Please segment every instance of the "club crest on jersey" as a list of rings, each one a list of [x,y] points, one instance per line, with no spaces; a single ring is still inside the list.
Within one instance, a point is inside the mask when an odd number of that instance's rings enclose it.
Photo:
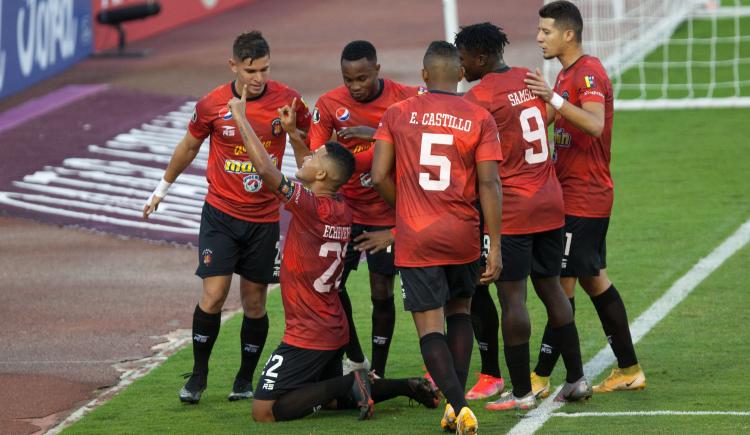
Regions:
[[[225,107],[221,109],[220,108],[219,114],[218,114],[220,118],[227,121],[232,119],[232,112]]]
[[[243,184],[246,191],[253,193],[257,192],[261,189],[263,184],[261,179],[259,175],[255,174],[251,174],[243,177]]]
[[[203,264],[206,266],[210,266],[210,265],[212,261],[212,254],[213,254],[212,250],[208,249],[204,249],[201,254]]]
[[[336,111],[335,114],[336,118],[340,121],[343,122],[347,121],[350,117],[350,112],[347,108],[343,107],[339,107]]]
[[[276,118],[272,121],[271,126],[273,136],[280,136],[283,132],[283,131],[280,118]]]
[[[418,87],[418,91],[417,95],[422,95],[428,93],[428,89],[424,86],[419,85],[421,86]]]
[[[317,124],[320,120],[320,112],[317,106],[316,106],[313,111],[312,118],[313,123]]]
[[[567,90],[563,92],[562,97],[565,101],[569,100],[569,94]]]
[[[586,88],[594,88],[595,86],[594,76],[592,75],[588,75],[584,77],[584,80]]]

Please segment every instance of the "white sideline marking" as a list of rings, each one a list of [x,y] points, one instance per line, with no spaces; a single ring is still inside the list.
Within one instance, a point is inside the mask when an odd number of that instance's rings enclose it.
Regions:
[[[114,396],[137,380],[145,376],[163,363],[173,354],[184,347],[191,341],[192,335],[190,330],[177,330],[166,335],[167,342],[158,344],[151,349],[160,349],[156,354],[137,361],[128,361],[122,364],[123,367],[136,367],[129,370],[118,369],[124,372],[118,383],[76,410],[66,418],[53,427],[46,431],[44,435],[57,435],[64,429],[81,419],[96,408],[111,400]],[[222,314],[222,325],[229,319],[242,312],[242,308]],[[278,288],[278,284],[269,287],[268,292]],[[119,364],[113,364],[117,370]],[[175,389],[175,394],[179,390]]]
[[[613,417],[646,416],[672,416],[676,415],[697,416],[710,416],[714,415],[729,416],[750,416],[750,412],[740,411],[634,411],[630,412],[591,412],[569,413],[554,413],[550,415],[553,417],[566,417],[570,418],[585,417]]]
[[[750,218],[742,224],[738,230],[725,240],[706,257],[701,259],[685,274],[680,278],[658,299],[629,326],[634,345],[684,299],[708,276],[735,253],[750,242]],[[510,430],[508,434],[532,434],[543,426],[544,424],[564,403],[554,402],[554,398],[563,387],[559,385],[556,390],[534,410],[530,412]],[[605,346],[584,366],[584,370],[589,380],[592,380],[613,363],[615,358],[609,346]]]

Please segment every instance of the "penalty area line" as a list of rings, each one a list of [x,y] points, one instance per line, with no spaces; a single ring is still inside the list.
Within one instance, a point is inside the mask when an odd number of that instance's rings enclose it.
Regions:
[[[632,339],[635,344],[692,292],[701,282],[717,269],[728,259],[750,242],[750,219],[748,219],[730,236],[726,239],[707,256],[701,259],[686,273],[671,285],[672,286],[630,325]],[[509,434],[520,435],[532,434],[542,427],[555,411],[565,404],[553,401],[563,386],[558,386],[556,390],[534,410],[530,412],[518,423],[510,429]],[[604,346],[584,367],[584,372],[590,381],[595,378],[614,362],[615,358],[609,346]]]
[[[564,417],[569,418],[592,417],[616,417],[649,416],[750,416],[750,411],[683,411],[664,410],[660,411],[640,411],[618,412],[586,412],[570,413],[556,412],[551,414],[551,417]]]

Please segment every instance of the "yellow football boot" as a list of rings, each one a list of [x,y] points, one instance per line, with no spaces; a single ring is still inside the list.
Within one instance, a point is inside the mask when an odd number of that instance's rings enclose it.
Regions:
[[[593,387],[593,393],[603,393],[626,390],[639,390],[646,387],[646,378],[644,372],[638,363],[634,365],[626,368],[613,368],[609,376],[599,384]]]
[[[530,375],[532,391],[534,395],[537,399],[544,399],[550,395],[550,380],[549,376],[545,377],[537,374],[533,370]]]
[[[460,412],[457,418],[456,431],[456,435],[473,435],[477,434],[478,430],[478,421],[471,409],[467,407],[463,407]]]

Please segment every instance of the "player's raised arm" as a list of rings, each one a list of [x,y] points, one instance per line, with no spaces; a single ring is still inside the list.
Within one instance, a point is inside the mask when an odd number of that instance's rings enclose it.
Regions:
[[[599,137],[603,133],[605,122],[605,109],[604,104],[597,102],[584,102],[580,108],[575,105],[569,103],[561,96],[552,90],[541,75],[541,71],[537,68],[535,73],[529,72],[525,81],[529,89],[535,94],[551,105],[554,110],[578,128],[591,136]]]
[[[272,161],[256,134],[253,130],[246,116],[246,100],[247,86],[243,84],[241,99],[234,97],[227,103],[228,110],[229,108],[241,134],[248,156],[252,163],[257,173],[262,179],[268,189],[274,192],[279,186],[282,179],[282,174]]]
[[[279,108],[278,111],[282,126],[288,135],[294,152],[297,168],[301,168],[306,157],[313,154],[312,153],[305,143],[301,132],[297,127],[297,117],[296,108],[297,100],[295,97],[291,104]]]
[[[203,140],[195,137],[189,132],[187,132],[175,149],[163,176],[157,187],[147,201],[143,209],[143,218],[146,219],[156,210],[161,201],[166,195],[169,188],[176,180],[179,175],[190,165],[197,155]]]
[[[393,143],[382,140],[376,140],[374,147],[374,151],[371,174],[374,189],[380,194],[384,201],[395,208],[396,192],[396,187],[392,175],[395,158],[395,152]]]

